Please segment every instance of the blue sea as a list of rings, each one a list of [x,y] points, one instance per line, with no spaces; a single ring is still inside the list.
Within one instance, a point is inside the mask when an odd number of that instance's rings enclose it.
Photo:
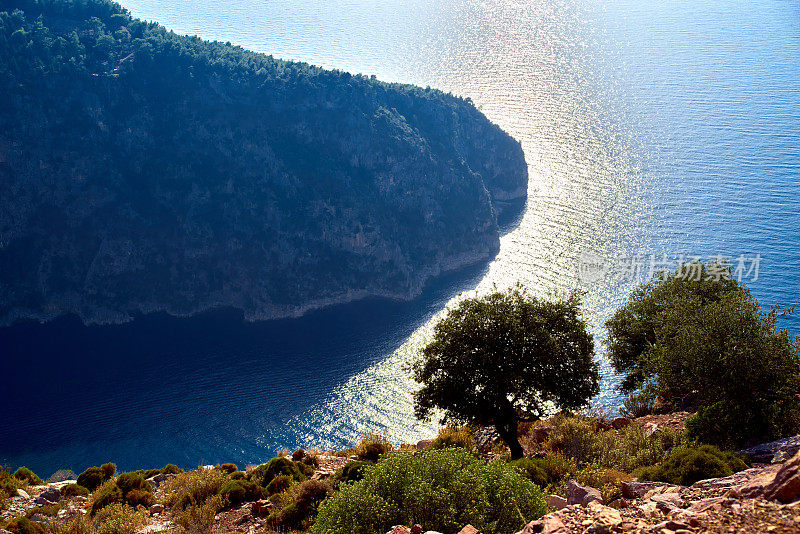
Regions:
[[[764,306],[790,306],[800,301],[800,4],[790,0],[721,1],[574,0],[122,0],[135,16],[159,22],[179,33],[228,42],[283,58],[437,88],[470,98],[492,120],[522,142],[529,168],[528,200],[518,217],[505,225],[499,254],[492,261],[434,279],[412,303],[373,299],[319,310],[299,319],[246,323],[236,311],[222,310],[187,319],[149,314],[124,325],[87,327],[68,317],[47,324],[23,323],[0,330],[3,382],[0,398],[0,464],[26,465],[45,477],[60,468],[76,470],[111,460],[124,470],[176,463],[186,468],[216,462],[260,463],[286,447],[346,447],[368,430],[384,430],[395,442],[412,442],[435,434],[436,425],[414,420],[411,395],[416,386],[403,368],[425,343],[437,318],[457,299],[521,283],[537,294],[550,295],[577,289],[585,291],[584,312],[597,341],[604,379],[596,404],[612,411],[620,404],[616,379],[602,354],[603,324],[633,288],[660,267],[675,268],[680,260],[725,258]],[[781,326],[800,334],[800,315],[783,319]]]

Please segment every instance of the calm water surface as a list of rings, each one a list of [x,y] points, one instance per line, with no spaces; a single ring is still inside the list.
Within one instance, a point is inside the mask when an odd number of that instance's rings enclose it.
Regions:
[[[544,0],[190,0],[123,0],[135,16],[158,21],[177,32],[226,41],[280,57],[432,87],[471,97],[486,115],[522,142],[530,170],[529,200],[522,216],[502,238],[501,251],[493,262],[435,280],[418,300],[404,304],[373,300],[327,309],[298,320],[243,324],[236,313],[220,312],[185,321],[156,315],[123,326],[84,328],[68,318],[46,326],[21,325],[0,332],[0,345],[12,377],[34,376],[47,390],[32,394],[27,381],[17,378],[0,403],[5,436],[0,445],[0,463],[25,464],[44,474],[61,467],[78,470],[112,458],[124,469],[176,462],[185,466],[224,461],[246,464],[270,458],[279,447],[347,445],[367,430],[385,429],[396,442],[427,438],[436,428],[414,421],[411,406],[412,383],[402,367],[429,338],[435,318],[460,294],[478,294],[520,282],[541,296],[577,288],[586,291],[585,312],[598,342],[604,337],[601,326],[640,277],[648,275],[651,257],[674,265],[679,257],[731,257],[761,303],[791,305],[800,297],[800,8],[796,2],[773,0],[692,2]],[[616,380],[603,359],[605,378],[597,403],[609,408],[617,407]],[[580,270],[587,261],[601,262],[601,271]],[[794,316],[783,325],[800,333],[800,321]]]

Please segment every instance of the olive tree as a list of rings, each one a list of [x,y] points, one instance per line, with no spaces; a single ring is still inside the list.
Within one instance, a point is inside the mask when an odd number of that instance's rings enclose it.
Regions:
[[[658,396],[667,407],[698,408],[698,413],[687,425],[693,437],[722,446],[736,447],[755,441],[771,439],[798,430],[798,394],[800,390],[800,343],[786,331],[776,328],[781,314],[776,307],[764,312],[745,286],[732,277],[729,268],[721,264],[686,264],[666,277],[653,280],[633,291],[628,301],[606,323],[608,334],[606,342],[613,367],[624,376],[620,389],[627,394],[643,388]]]
[[[580,298],[575,294],[558,301],[543,300],[528,295],[518,287],[507,291],[463,300],[436,324],[433,339],[421,352],[420,358],[412,365],[413,377],[423,385],[415,394],[415,413],[418,418],[427,421],[436,410],[442,410],[441,423],[493,425],[510,449],[513,458],[520,458],[524,453],[517,436],[518,422],[541,419],[552,409],[580,409],[598,392],[599,371],[595,361],[593,340],[580,313]]]

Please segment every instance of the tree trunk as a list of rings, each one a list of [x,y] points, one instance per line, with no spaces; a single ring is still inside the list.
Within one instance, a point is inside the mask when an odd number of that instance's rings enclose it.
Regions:
[[[504,423],[499,422],[494,426],[500,436],[509,448],[511,453],[511,459],[513,460],[521,458],[524,456],[524,451],[518,439],[518,426],[516,418],[512,418],[511,420]]]

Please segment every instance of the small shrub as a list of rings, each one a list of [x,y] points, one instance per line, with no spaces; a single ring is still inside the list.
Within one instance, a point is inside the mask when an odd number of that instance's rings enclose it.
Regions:
[[[184,470],[180,468],[173,464],[167,464],[160,470],[162,475],[163,474],[179,474],[184,473]]]
[[[257,500],[263,495],[262,489],[253,482],[246,480],[230,480],[221,487],[219,494],[224,504],[234,506],[246,502]]]
[[[22,483],[22,482],[13,477],[7,470],[0,470],[0,500],[17,495],[17,490]]]
[[[339,469],[334,477],[334,481],[337,486],[344,484],[348,484],[362,480],[366,471],[373,463],[358,460],[349,462]]]
[[[179,533],[189,534],[211,534],[216,512],[224,506],[219,496],[214,496],[203,503],[189,506],[174,519]]]
[[[299,462],[303,460],[305,458],[306,454],[304,449],[300,448],[293,453],[292,452],[291,459],[294,461]]]
[[[216,469],[200,470],[179,474],[175,477],[164,482],[163,485],[165,494],[164,503],[176,510],[183,510],[193,505],[201,505],[211,498],[218,495],[221,488],[229,479],[225,473]]]
[[[34,515],[38,514],[42,516],[51,517],[56,516],[61,509],[61,506],[57,504],[53,504],[49,505],[38,506],[27,511],[25,517],[29,518],[33,518]]]
[[[19,467],[15,472],[13,476],[18,480],[31,485],[40,485],[44,483],[42,479],[29,469],[25,467]]]
[[[94,523],[94,531],[98,534],[134,534],[141,527],[147,523],[149,515],[145,510],[136,510],[130,506],[119,503],[112,503],[96,513]]]
[[[109,480],[104,483],[104,484],[94,491],[91,508],[91,514],[94,515],[108,505],[116,503],[122,503],[124,499],[124,495],[118,486],[113,481]]]
[[[299,470],[298,464],[285,457],[278,457],[271,460],[265,464],[260,465],[249,473],[249,479],[255,483],[262,487],[266,487],[276,476],[281,475],[291,476],[295,481],[303,481],[307,477]]]
[[[633,479],[633,477],[627,473],[615,469],[611,469],[600,465],[590,465],[576,473],[575,478],[579,483],[593,487],[600,491],[605,502],[610,502],[621,497],[621,482]]]
[[[294,481],[293,477],[285,475],[278,475],[266,486],[266,490],[269,495],[280,493],[286,490],[291,486]]]
[[[332,488],[328,483],[318,480],[309,480],[299,484],[289,491],[292,495],[289,503],[269,516],[266,523],[273,528],[282,529],[300,529],[305,530],[316,517],[320,505],[332,492]]]
[[[90,467],[80,474],[77,479],[77,484],[85,487],[91,491],[93,491],[109,479],[114,475],[108,475],[106,470],[100,467]]]
[[[415,454],[399,452],[388,455],[374,466],[368,469],[363,480],[342,486],[341,490],[321,505],[316,521],[310,530],[310,534],[329,534],[346,532],[350,534],[369,534],[390,530],[393,525],[420,523],[427,529],[443,532],[458,532],[467,522],[486,534],[504,534],[520,530],[526,522],[541,516],[548,511],[540,489],[513,467],[499,460],[487,462],[458,447],[440,450],[430,450]]]
[[[472,435],[462,428],[447,427],[439,430],[437,438],[430,444],[429,448],[434,449],[442,449],[450,447],[460,447],[472,451],[476,447]]]
[[[111,463],[107,463],[102,465],[101,465],[100,469],[101,468],[105,474],[107,478],[109,478],[113,477],[116,473],[117,468],[115,464]]]
[[[126,503],[135,508],[139,506],[148,507],[155,504],[156,500],[153,494],[149,491],[141,489],[133,489],[124,494],[124,496]]]
[[[4,529],[14,534],[44,534],[44,529],[39,524],[31,521],[27,517],[22,517],[11,520]]]
[[[152,492],[152,488],[149,482],[146,481],[140,473],[123,473],[117,477],[116,483],[124,495],[133,490],[141,490],[145,492]]]
[[[233,480],[245,480],[247,477],[245,472],[241,471],[235,471],[230,474],[230,478]]]
[[[687,486],[704,479],[729,476],[738,471],[745,469],[747,466],[742,459],[733,453],[724,451],[710,445],[703,445],[696,447],[681,447],[674,449],[660,465],[642,470],[640,478],[643,480],[658,481]]]
[[[217,466],[217,468],[229,474],[238,471],[238,467],[235,464],[231,463],[227,463]]]
[[[509,464],[517,469],[527,478],[541,488],[547,487],[550,483],[549,477],[536,459],[524,458],[509,462]]]
[[[88,489],[76,483],[72,483],[65,486],[61,488],[61,492],[64,497],[84,496],[88,496],[90,493]]]
[[[385,454],[392,450],[392,445],[388,440],[387,434],[377,433],[368,433],[362,437],[360,444],[356,448],[356,456],[360,460],[376,462]]]
[[[619,412],[623,417],[634,418],[642,417],[654,413],[656,396],[650,388],[646,388],[641,391],[630,395],[623,400],[623,406],[619,408]]]
[[[139,470],[135,471],[136,474],[141,475],[143,479],[148,479],[161,473],[161,469],[150,469],[146,470],[142,469],[143,470]]]
[[[309,478],[313,476],[315,470],[312,465],[304,462],[294,462],[300,472],[307,478]]]
[[[545,448],[561,453],[565,457],[575,460],[579,464],[593,463],[600,455],[600,448],[597,437],[597,422],[584,416],[566,416],[564,417],[553,417],[553,429],[545,442]]]

